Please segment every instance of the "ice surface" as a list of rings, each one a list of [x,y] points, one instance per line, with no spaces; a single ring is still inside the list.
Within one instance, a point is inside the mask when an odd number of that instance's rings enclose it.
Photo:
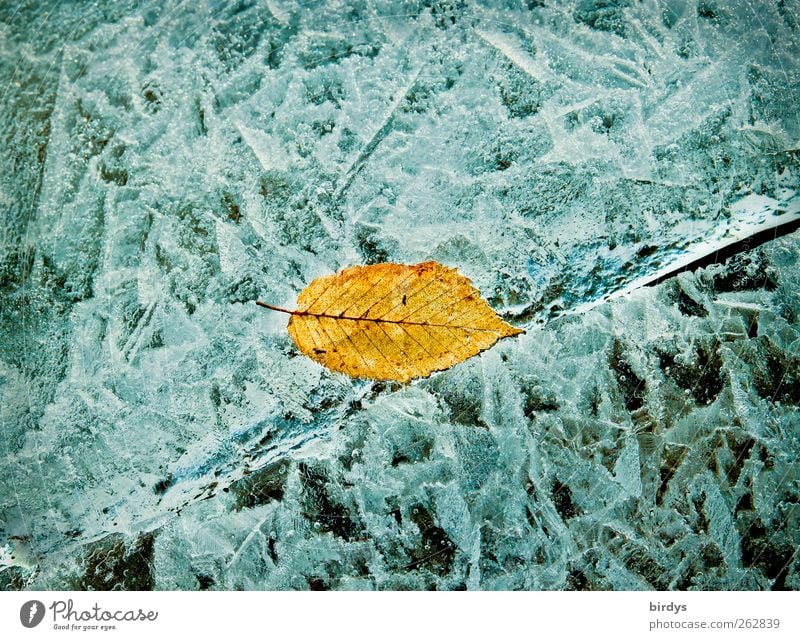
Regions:
[[[800,237],[795,233],[649,288],[642,285],[741,239],[800,216],[799,4],[751,1],[303,2],[115,2],[0,4],[1,175],[0,322],[0,584],[7,588],[570,589],[800,588],[798,525]],[[297,353],[285,330],[285,318],[254,306],[257,298],[288,307],[311,279],[352,264],[429,259],[460,268],[504,316],[529,332],[446,372],[403,387],[349,379],[325,370]]]

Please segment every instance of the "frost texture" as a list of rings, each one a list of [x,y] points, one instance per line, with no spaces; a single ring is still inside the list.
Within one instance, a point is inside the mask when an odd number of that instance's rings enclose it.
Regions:
[[[797,233],[608,303],[603,299],[684,258],[798,211],[800,8],[795,0],[750,2],[582,0],[573,2],[266,2],[0,4],[2,248],[0,252],[0,583],[4,588],[329,589],[799,589],[798,530],[800,240]],[[452,369],[404,387],[357,381],[327,371],[296,352],[285,330],[285,318],[255,307],[255,298],[288,306],[313,278],[352,264],[428,260],[459,267],[498,310],[529,333]]]

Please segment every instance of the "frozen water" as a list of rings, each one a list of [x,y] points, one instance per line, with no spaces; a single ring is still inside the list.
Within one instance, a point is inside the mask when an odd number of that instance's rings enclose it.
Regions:
[[[798,521],[800,237],[795,233],[648,287],[642,286],[748,236],[800,218],[800,46],[800,6],[797,2],[745,1],[307,2],[113,2],[0,4],[1,169],[0,328],[0,583],[7,588],[570,589],[800,588]],[[325,370],[296,352],[281,317],[254,306],[257,298],[288,307],[311,279],[352,264],[430,259],[460,268],[504,316],[529,332],[446,372],[402,387],[349,379]]]

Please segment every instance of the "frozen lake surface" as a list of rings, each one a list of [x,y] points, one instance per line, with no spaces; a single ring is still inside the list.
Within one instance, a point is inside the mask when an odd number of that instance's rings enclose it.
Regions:
[[[0,7],[0,230],[0,588],[14,589],[800,589],[800,233],[782,233],[800,218],[800,4],[796,0],[354,1],[3,3]],[[256,298],[290,308],[310,280],[353,264],[432,260],[460,269],[504,318],[528,332],[442,373],[405,385],[376,383],[329,372],[299,353],[286,332],[286,317],[255,306]]]

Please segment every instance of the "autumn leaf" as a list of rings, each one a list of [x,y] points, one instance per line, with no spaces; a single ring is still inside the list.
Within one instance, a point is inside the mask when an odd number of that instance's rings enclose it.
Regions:
[[[259,306],[291,314],[288,326],[289,334],[303,353],[329,368],[356,377],[406,382],[450,367],[487,349],[502,338],[525,332],[501,320],[467,278],[454,269],[431,261],[413,265],[387,263],[347,268],[336,274],[316,278],[300,294],[295,312],[258,301]]]

